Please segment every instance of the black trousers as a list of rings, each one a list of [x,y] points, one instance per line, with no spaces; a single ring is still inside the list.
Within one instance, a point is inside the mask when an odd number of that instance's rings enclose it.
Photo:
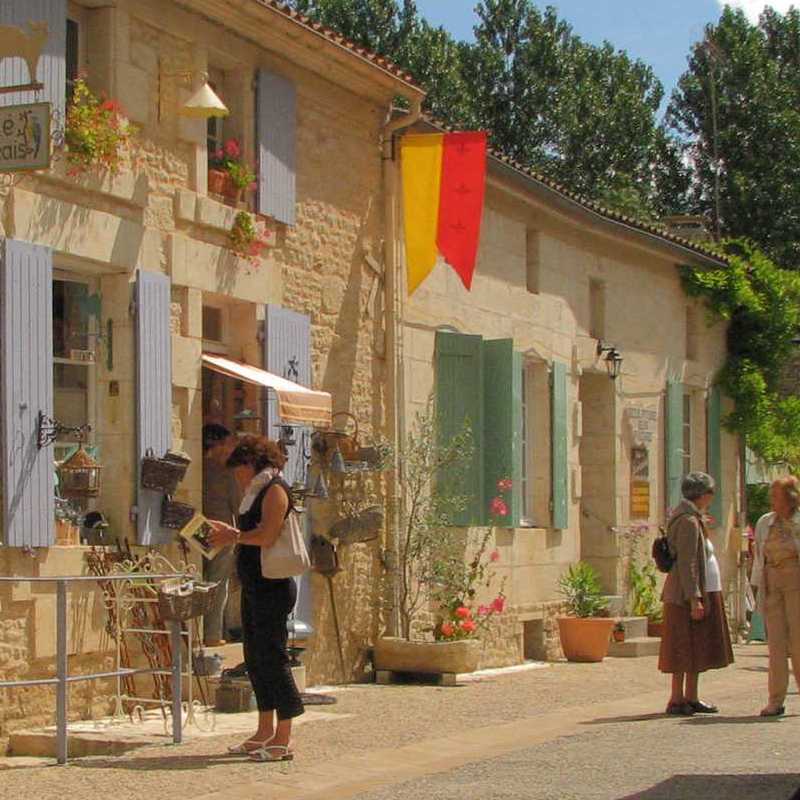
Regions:
[[[297,593],[296,582],[292,579],[273,580],[261,578],[256,581],[243,581],[241,608],[244,657],[251,683],[256,696],[258,711],[276,710],[279,721],[294,718],[305,712],[291,671],[289,658],[286,648],[288,639],[287,620],[295,605]]]

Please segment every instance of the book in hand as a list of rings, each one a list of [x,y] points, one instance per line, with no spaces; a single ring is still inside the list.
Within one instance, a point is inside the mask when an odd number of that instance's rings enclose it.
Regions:
[[[213,559],[224,547],[218,547],[215,548],[211,546],[209,537],[212,531],[209,520],[201,514],[197,513],[180,532],[180,536],[184,538],[192,549],[201,554],[204,558]]]

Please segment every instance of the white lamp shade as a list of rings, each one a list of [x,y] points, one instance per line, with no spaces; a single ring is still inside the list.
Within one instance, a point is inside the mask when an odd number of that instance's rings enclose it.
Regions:
[[[180,113],[185,116],[197,118],[207,119],[211,117],[223,117],[228,116],[229,110],[206,81],[187,101],[181,109]]]

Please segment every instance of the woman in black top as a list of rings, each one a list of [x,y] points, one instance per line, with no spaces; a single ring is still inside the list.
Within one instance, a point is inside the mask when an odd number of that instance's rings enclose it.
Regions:
[[[237,544],[237,570],[242,586],[241,612],[245,662],[257,701],[259,720],[257,732],[240,745],[230,749],[234,753],[248,754],[257,761],[289,760],[293,757],[290,746],[292,720],[304,710],[291,670],[287,650],[287,620],[296,602],[296,582],[291,578],[276,580],[263,578],[261,568],[261,548],[269,548],[275,543],[291,507],[290,489],[280,475],[286,459],[278,444],[260,436],[244,436],[226,462],[244,493],[240,507],[237,529],[222,522],[208,521],[212,529],[211,541],[213,546]],[[277,726],[273,719],[277,712]]]

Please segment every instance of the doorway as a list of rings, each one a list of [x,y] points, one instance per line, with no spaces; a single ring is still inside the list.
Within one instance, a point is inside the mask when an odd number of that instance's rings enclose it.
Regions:
[[[616,472],[616,416],[614,383],[606,374],[586,373],[581,376],[579,384],[579,398],[582,409],[582,435],[580,445],[581,483],[580,551],[582,560],[587,562],[598,571],[603,589],[607,594],[618,594],[620,589],[620,564],[617,538],[611,530],[616,524],[617,477]]]

